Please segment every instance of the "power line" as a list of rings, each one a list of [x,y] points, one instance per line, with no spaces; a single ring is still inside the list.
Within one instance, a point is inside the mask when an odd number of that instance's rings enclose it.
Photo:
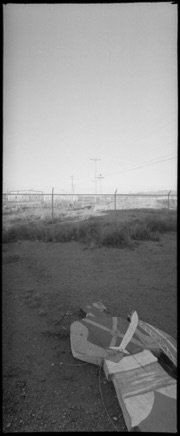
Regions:
[[[138,166],[136,166],[136,165],[132,167],[133,168],[134,168],[138,167],[137,168],[142,165],[151,164],[152,162],[152,164],[156,162],[157,160],[151,159],[145,162],[141,162],[143,163],[138,164]],[[160,159],[166,158],[167,157],[175,153],[173,152],[169,152],[171,153],[168,153],[164,155],[160,156],[158,160]],[[123,171],[129,170],[129,168],[125,168],[124,170],[122,168],[122,172]],[[105,174],[106,176],[111,175],[111,174]],[[116,173],[112,173],[112,176],[113,174],[117,174],[117,171]],[[131,169],[131,166],[130,168]]]
[[[138,166],[123,170],[119,172],[108,174],[106,174],[106,177],[109,177],[114,175],[123,173],[137,169],[152,165],[166,161],[173,160],[171,159],[175,159],[178,157],[176,156],[172,157],[170,157],[168,158],[155,161],[152,162],[152,161],[145,162],[142,164]]]

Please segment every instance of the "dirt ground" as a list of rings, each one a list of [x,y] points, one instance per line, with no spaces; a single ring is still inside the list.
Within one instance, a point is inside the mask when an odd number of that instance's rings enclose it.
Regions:
[[[156,326],[176,337],[177,331],[176,232],[163,235],[160,242],[149,241],[136,244],[131,248],[88,248],[84,245],[76,242],[62,243],[49,243],[25,241],[3,244],[3,362],[3,432],[31,432],[50,431],[54,432],[69,431],[127,431],[112,383],[106,381],[103,371],[98,371],[98,367],[78,361],[71,355],[69,331],[71,323],[80,317],[79,309],[81,304],[101,300],[112,314],[125,317],[133,309],[137,310],[139,318]]]

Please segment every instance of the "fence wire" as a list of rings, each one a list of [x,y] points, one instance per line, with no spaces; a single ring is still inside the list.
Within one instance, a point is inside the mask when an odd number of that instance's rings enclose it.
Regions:
[[[52,210],[52,215],[55,210],[76,210],[80,209],[103,210],[114,210],[146,208],[161,209],[159,208],[177,209],[177,195],[171,195],[170,192],[166,195],[146,194],[117,194],[117,191],[113,194],[103,194],[99,195],[87,194],[57,194],[52,190],[52,194],[40,192],[14,192],[3,194],[3,208],[12,207],[24,207],[25,209],[33,207],[33,208],[38,207],[44,208]]]

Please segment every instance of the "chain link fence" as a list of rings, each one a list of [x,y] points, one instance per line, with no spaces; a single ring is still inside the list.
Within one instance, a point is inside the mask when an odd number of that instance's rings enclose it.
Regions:
[[[55,208],[61,206],[65,208],[72,209],[82,208],[111,209],[111,210],[115,209],[119,210],[121,209],[144,208],[166,208],[177,209],[177,195],[171,195],[171,190],[168,195],[144,194],[117,194],[117,191],[113,194],[103,194],[99,195],[87,194],[57,194],[53,192],[50,195],[42,192],[38,193],[22,193],[20,192],[3,194],[3,205],[11,204],[12,205],[33,205],[49,207],[52,202]]]
[[[79,194],[56,194],[52,189],[52,193],[47,194],[42,192],[30,192],[20,191],[3,194],[3,223],[11,222],[17,219],[29,220],[40,219],[46,222],[54,222],[61,217],[65,216],[71,218],[76,216],[77,218],[83,215],[88,217],[89,216],[100,213],[104,211],[130,209],[159,209],[164,208],[177,210],[177,195],[171,195],[171,191],[169,191],[168,195],[138,194],[117,194],[116,190],[114,194],[91,195]]]

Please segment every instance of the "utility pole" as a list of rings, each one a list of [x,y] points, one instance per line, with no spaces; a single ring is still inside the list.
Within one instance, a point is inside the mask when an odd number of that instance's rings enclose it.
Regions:
[[[114,195],[114,210],[116,210],[116,200],[117,190],[116,188]]]
[[[54,211],[54,186],[52,189],[52,223],[53,225]]]
[[[94,158],[89,160],[93,160],[95,164],[95,196],[97,193],[97,174],[96,163],[99,159],[100,160],[102,159]]]
[[[169,195],[170,197],[171,189],[168,193],[168,210],[170,208]]]
[[[100,194],[102,194],[102,187],[101,180],[105,178],[101,175],[103,174],[99,174],[99,176],[97,177],[100,181]]]

